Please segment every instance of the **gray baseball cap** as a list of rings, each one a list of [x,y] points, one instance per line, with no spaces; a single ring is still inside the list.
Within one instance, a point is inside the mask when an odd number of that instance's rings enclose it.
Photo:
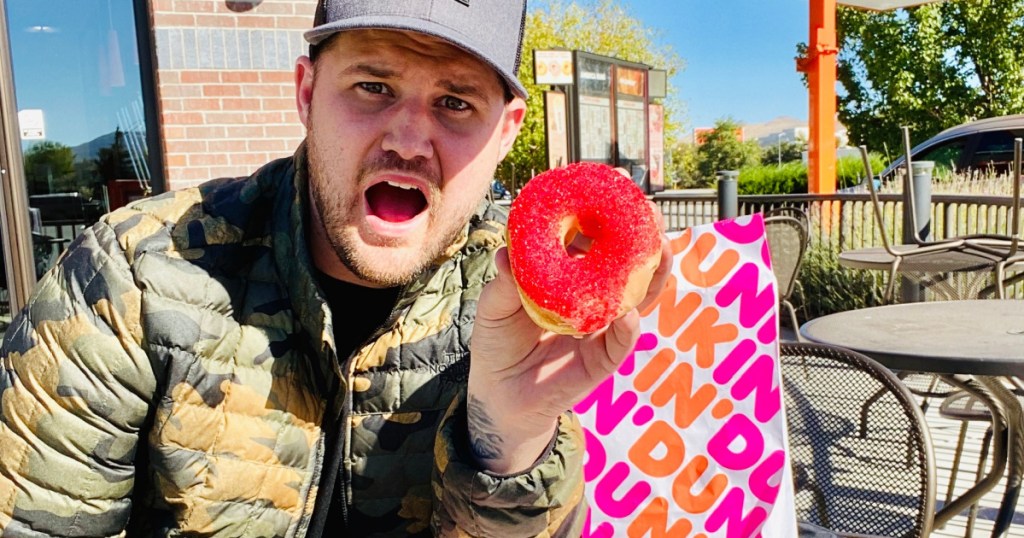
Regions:
[[[413,31],[444,39],[476,56],[494,68],[508,84],[513,94],[525,99],[527,95],[525,88],[517,78],[526,13],[526,0],[319,0],[312,29],[305,32],[303,37],[314,46],[339,31],[355,29],[389,29]]]

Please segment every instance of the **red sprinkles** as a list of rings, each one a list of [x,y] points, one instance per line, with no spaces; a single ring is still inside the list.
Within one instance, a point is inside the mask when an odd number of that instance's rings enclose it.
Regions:
[[[660,249],[660,230],[641,190],[628,178],[606,165],[594,163],[575,163],[564,167],[547,171],[530,180],[511,206],[508,225],[509,253],[513,274],[522,292],[539,306],[557,315],[581,333],[590,333],[607,326],[618,313],[623,291],[632,270]],[[570,255],[565,244],[565,228],[573,228],[592,241],[588,251],[580,256]]]

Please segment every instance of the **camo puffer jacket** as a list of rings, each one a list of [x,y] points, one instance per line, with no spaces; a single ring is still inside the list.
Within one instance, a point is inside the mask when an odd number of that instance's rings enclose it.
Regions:
[[[503,241],[503,212],[484,204],[458,246],[403,292],[387,326],[351,357],[335,357],[332,327],[360,309],[332,315],[313,278],[302,218],[307,209],[303,148],[295,156],[270,163],[249,178],[226,179],[148,199],[112,213],[79,236],[37,287],[29,305],[16,317],[4,338],[0,366],[0,529],[5,536],[135,536],[302,537],[331,505],[354,536],[579,536],[585,511],[582,474],[583,442],[578,423],[567,413],[549,448],[532,469],[511,477],[479,472],[466,456],[464,394],[468,371],[468,343],[480,289],[493,276],[492,253]],[[341,493],[334,503],[317,502],[318,485],[333,461],[340,461]]]

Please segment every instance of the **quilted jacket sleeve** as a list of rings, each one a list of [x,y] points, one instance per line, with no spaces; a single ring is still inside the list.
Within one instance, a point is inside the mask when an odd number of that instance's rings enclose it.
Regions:
[[[455,400],[440,425],[435,443],[434,500],[433,523],[435,536],[472,536],[531,537],[535,536],[566,537],[580,537],[587,509],[584,493],[583,462],[585,445],[581,425],[572,413],[562,414],[557,433],[548,449],[531,469],[515,475],[503,476],[480,470],[472,461],[469,451],[465,398],[464,394]]]
[[[12,321],[0,350],[0,535],[114,536],[123,533],[131,511],[130,499],[134,481],[134,461],[140,429],[145,422],[155,383],[151,365],[141,346],[140,313],[141,293],[132,280],[128,264],[110,226],[100,223],[82,234],[47,275],[38,284],[28,306]]]

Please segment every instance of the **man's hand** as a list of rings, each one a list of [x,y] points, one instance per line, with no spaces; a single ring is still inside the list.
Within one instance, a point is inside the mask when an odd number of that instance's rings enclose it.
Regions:
[[[525,311],[513,278],[505,248],[496,253],[497,277],[485,287],[480,298],[471,345],[471,364],[468,393],[468,419],[469,437],[474,456],[485,469],[502,474],[515,474],[532,466],[550,442],[556,428],[558,417],[583,398],[615,371],[632,350],[639,335],[639,314],[635,308],[601,330],[581,338],[550,333],[537,326]],[[667,281],[672,257],[667,238],[663,234],[661,262],[653,277],[641,309],[656,298]],[[652,210],[660,220],[660,213],[651,202]]]

